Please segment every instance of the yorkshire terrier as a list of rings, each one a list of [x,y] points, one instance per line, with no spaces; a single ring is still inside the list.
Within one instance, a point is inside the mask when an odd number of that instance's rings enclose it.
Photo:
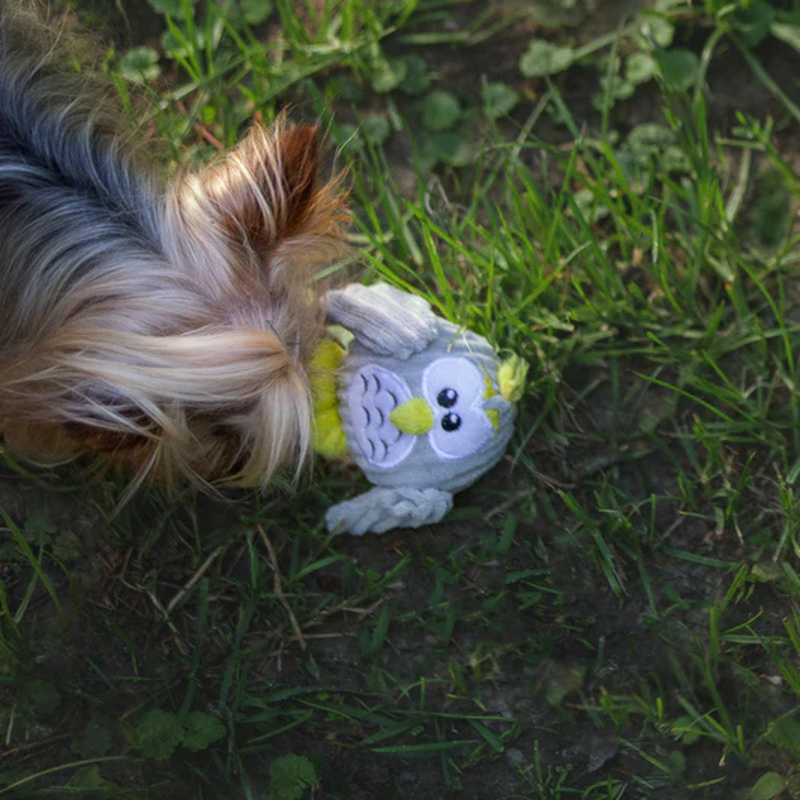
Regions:
[[[269,129],[257,123],[231,153],[201,168],[164,180],[129,127],[115,92],[76,67],[75,43],[64,43],[45,22],[8,0],[0,0],[0,432],[9,451],[39,463],[54,464],[86,453],[130,465],[139,480],[149,476],[171,485],[182,478],[244,486],[264,486],[281,467],[299,468],[310,450],[313,412],[308,366],[324,328],[323,283],[314,277],[343,254],[343,199],[336,179],[318,183],[319,155],[315,128],[277,123]]]

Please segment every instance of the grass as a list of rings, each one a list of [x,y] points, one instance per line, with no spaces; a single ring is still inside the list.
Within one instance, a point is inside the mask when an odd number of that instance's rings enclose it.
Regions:
[[[793,213],[800,182],[792,167],[796,120],[787,76],[769,75],[759,44],[800,41],[799,9],[765,3],[663,3],[596,35],[583,4],[550,2],[535,7],[559,24],[531,59],[532,19],[478,4],[405,0],[227,5],[160,0],[161,50],[123,48],[108,59],[121,94],[150,93],[149,126],[167,139],[177,162],[231,144],[256,110],[268,121],[288,99],[298,117],[323,120],[332,158],[349,168],[357,243],[367,274],[423,294],[441,312],[529,359],[532,369],[513,444],[503,465],[461,497],[445,522],[434,528],[356,539],[330,538],[320,523],[325,508],[364,485],[346,465],[320,465],[298,494],[166,500],[148,492],[111,517],[123,487],[64,472],[35,475],[8,458],[0,482],[4,540],[0,545],[0,797],[218,798],[384,797],[565,798],[797,797],[800,790],[800,570],[797,234]],[[720,116],[714,100],[742,89],[720,77],[736,63],[774,105]]]

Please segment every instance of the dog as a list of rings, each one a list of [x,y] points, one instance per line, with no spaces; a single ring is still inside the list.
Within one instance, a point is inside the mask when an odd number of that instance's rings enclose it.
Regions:
[[[56,34],[44,20],[6,0],[0,0],[0,432],[10,453],[50,466],[88,453],[107,464],[127,464],[137,481],[153,479],[169,487],[188,479],[202,483],[262,487],[280,472],[298,472],[309,454],[314,418],[308,366],[324,329],[323,283],[314,277],[344,254],[347,214],[339,178],[320,181],[318,133],[312,126],[291,127],[281,118],[270,128],[256,123],[235,150],[201,168],[165,180],[149,145],[139,145],[112,87],[76,68],[78,44]]]

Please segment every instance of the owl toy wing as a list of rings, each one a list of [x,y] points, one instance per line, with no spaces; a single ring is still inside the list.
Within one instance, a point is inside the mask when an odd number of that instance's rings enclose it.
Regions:
[[[427,302],[421,298],[401,291],[385,283],[370,285],[351,284],[343,289],[330,291],[327,295],[327,315],[329,322],[340,325],[348,330],[366,347],[378,355],[391,356],[404,360],[423,350],[437,337],[439,328],[438,319]]]
[[[453,506],[453,493],[430,488],[418,489],[404,487],[392,488],[376,487],[361,495],[331,507],[326,514],[325,521],[329,532],[346,533],[359,536],[368,532],[383,533],[395,528],[417,528],[424,525],[438,523]]]

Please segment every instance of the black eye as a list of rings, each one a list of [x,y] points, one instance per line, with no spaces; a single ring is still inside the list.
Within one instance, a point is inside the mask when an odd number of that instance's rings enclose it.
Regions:
[[[444,416],[441,421],[441,427],[447,432],[452,432],[457,430],[460,428],[462,420],[457,414],[451,412]]]
[[[437,396],[437,404],[444,408],[450,408],[455,405],[458,399],[458,393],[453,388],[446,388],[441,390]]]

